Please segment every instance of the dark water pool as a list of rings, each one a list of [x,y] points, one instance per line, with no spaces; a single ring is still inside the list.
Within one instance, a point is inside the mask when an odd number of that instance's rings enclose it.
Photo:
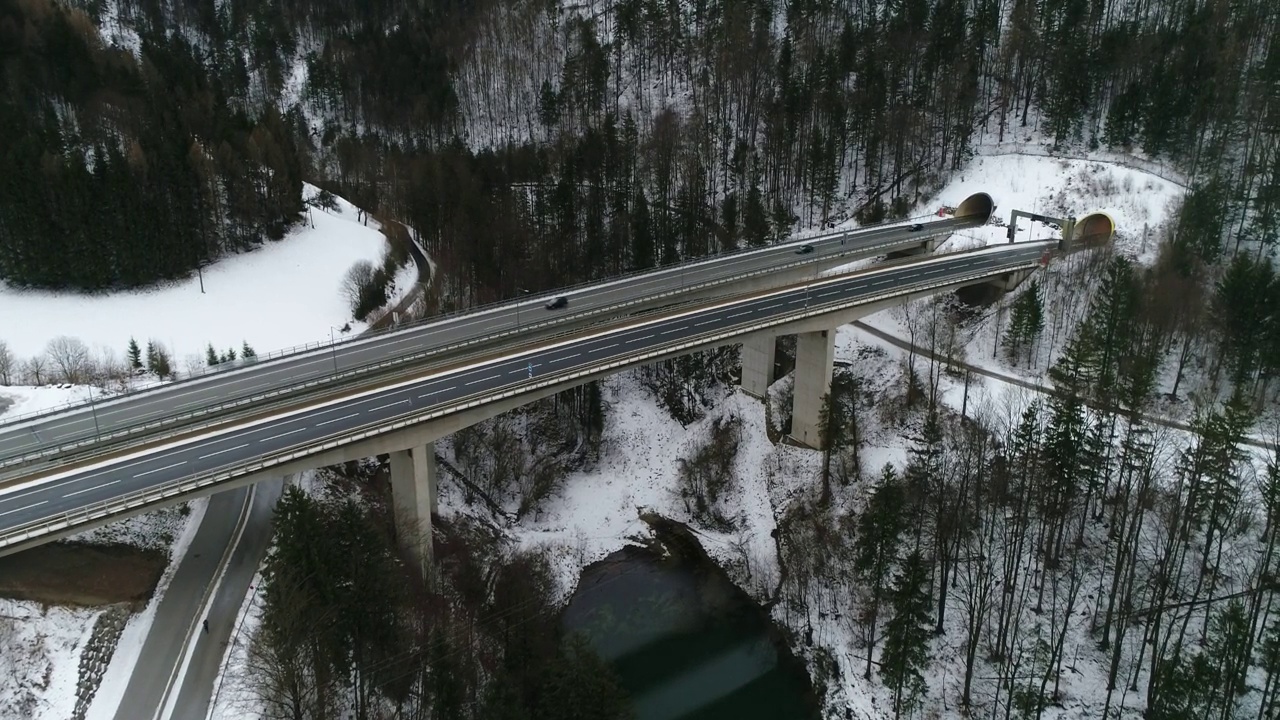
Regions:
[[[586,569],[562,619],[568,629],[585,635],[592,647],[614,667],[631,696],[637,720],[768,720],[816,718],[810,683],[802,665],[775,645],[765,613],[714,568],[696,567],[696,561],[666,557],[647,549],[627,548]]]

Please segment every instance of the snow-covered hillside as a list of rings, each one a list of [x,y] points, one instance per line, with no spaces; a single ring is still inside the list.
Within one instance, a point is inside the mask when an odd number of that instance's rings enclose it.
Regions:
[[[93,349],[107,348],[122,356],[131,336],[143,344],[150,338],[166,345],[181,372],[192,355],[200,365],[209,342],[221,351],[248,342],[259,354],[329,338],[330,332],[350,323],[354,333],[364,328],[352,321],[350,309],[338,290],[345,273],[359,259],[379,264],[388,244],[375,222],[340,197],[334,210],[309,208],[301,223],[279,242],[270,242],[253,251],[221,260],[203,270],[203,294],[197,275],[163,287],[98,295],[25,290],[0,284],[0,338],[20,360],[43,352],[51,339],[63,335],[77,338]],[[417,279],[412,262],[396,276],[396,291],[405,292]],[[319,190],[307,184],[303,194],[310,198]]]

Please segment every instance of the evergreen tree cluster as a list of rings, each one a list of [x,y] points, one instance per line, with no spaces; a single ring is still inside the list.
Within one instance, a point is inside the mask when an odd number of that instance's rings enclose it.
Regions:
[[[250,661],[253,686],[267,717],[292,718],[327,717],[434,717],[484,720],[500,718],[610,720],[630,717],[626,699],[610,669],[579,639],[565,636],[556,618],[553,577],[546,558],[535,554],[507,554],[489,532],[464,520],[445,525],[437,555],[439,573],[425,579],[404,562],[387,530],[391,524],[379,502],[364,503],[334,494],[312,497],[290,486],[276,507],[274,518],[275,539],[264,566],[261,624],[252,641]]]
[[[295,211],[304,149],[314,151],[314,179],[382,216],[400,218],[420,230],[455,287],[448,297],[463,305],[766,242],[789,233],[797,222],[816,226],[855,215],[867,221],[902,215],[970,154],[975,134],[994,130],[1001,138],[1034,122],[1059,142],[1134,147],[1184,167],[1197,180],[1176,239],[1192,255],[1214,263],[1229,247],[1226,233],[1268,244],[1276,236],[1277,56],[1268,40],[1280,29],[1280,8],[1267,0],[1128,3],[1079,0],[919,0],[871,5],[843,0],[696,0],[674,3],[626,0],[591,9],[543,0],[356,4],[327,2],[119,3],[119,19],[142,38],[138,55],[103,48],[89,29],[106,8],[86,0],[79,10],[51,10],[34,21],[12,6],[7,61],[19,70],[6,121],[26,139],[19,168],[54,173],[76,191],[38,198],[32,183],[10,186],[22,230],[0,272],[20,282],[98,286],[170,275],[278,232]],[[129,242],[121,258],[157,256],[155,273],[132,265],[121,271],[40,271],[78,235],[55,231],[49,217],[72,217],[50,198],[88,208],[90,199],[133,221],[101,223]],[[50,48],[29,49],[30,25],[51,36]],[[95,194],[109,174],[125,191]],[[166,203],[125,202],[152,196],[163,185]],[[96,248],[82,237],[72,251]],[[35,243],[33,232],[60,243]]]
[[[1009,415],[1003,410],[956,418],[932,404],[912,422],[905,465],[887,467],[866,485],[814,486],[779,522],[780,550],[786,572],[780,609],[791,628],[810,629],[831,607],[850,608],[856,632],[850,648],[828,648],[856,658],[847,668],[883,682],[894,716],[910,716],[924,699],[945,706],[957,699],[971,715],[1044,717],[1052,707],[1084,704],[1095,717],[1122,717],[1136,710],[1157,718],[1265,718],[1280,710],[1280,665],[1276,656],[1280,587],[1275,582],[1280,541],[1280,447],[1270,445],[1262,468],[1247,445],[1258,418],[1253,374],[1231,385],[1228,399],[1202,405],[1187,434],[1150,421],[1160,369],[1183,326],[1176,313],[1159,300],[1178,276],[1174,266],[1142,272],[1123,257],[1099,257],[1099,281],[1082,318],[1050,372],[1056,390]],[[1270,271],[1239,259],[1225,277],[1270,287]],[[1072,668],[1086,662],[1103,669],[1104,693],[1070,680]],[[944,686],[936,683],[955,648],[961,650],[963,682]],[[1270,317],[1259,302],[1222,302],[1256,321],[1266,332]],[[1239,353],[1224,355],[1223,371]],[[1225,320],[1217,331],[1234,332]]]
[[[16,285],[92,289],[135,286],[184,275],[199,264],[281,235],[301,210],[302,159],[295,143],[295,124],[270,108],[253,117],[234,107],[223,84],[206,72],[198,49],[176,34],[157,32],[143,35],[138,54],[107,47],[85,13],[47,0],[28,2],[5,1],[0,11],[0,136],[0,157],[0,279]]]

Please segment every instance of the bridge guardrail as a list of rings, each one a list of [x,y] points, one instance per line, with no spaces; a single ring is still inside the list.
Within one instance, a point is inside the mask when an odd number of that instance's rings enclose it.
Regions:
[[[248,464],[230,463],[198,476],[181,478],[47,518],[25,523],[0,534],[0,547],[6,547],[97,520],[119,515],[134,509],[150,506],[172,497],[189,494],[202,488],[222,483],[355,442],[486,404],[626,367],[741,336],[756,331],[830,313],[837,309],[867,305],[901,296],[965,284],[1008,272],[1041,267],[1039,259],[1019,261],[955,277],[916,283],[859,298],[855,303],[840,300],[816,303],[778,320],[750,321],[694,336],[672,345],[629,355],[603,363],[580,364],[558,374],[530,383],[513,382],[496,389],[481,391],[436,408],[414,413],[388,421],[378,421],[346,430],[303,444],[293,446],[269,458],[260,458]]]
[[[316,341],[258,354],[250,361],[240,360],[202,368],[181,378],[170,380],[157,380],[133,387],[123,393],[105,397],[100,402],[105,403],[226,373],[231,373],[260,364],[366,341],[399,332],[406,332],[434,323],[449,321],[465,315],[484,313],[521,302],[530,302],[577,291],[590,286],[628,280],[647,274],[670,273],[699,265],[767,250],[772,247],[806,240],[815,242],[906,223],[933,216],[929,214],[898,220],[889,220],[842,231],[795,236],[782,243],[763,247],[745,247],[722,253],[683,261],[669,266],[632,271],[602,280],[587,281],[573,285],[530,294],[524,299],[505,299],[420,319],[406,324],[359,334],[331,343]],[[88,399],[9,417],[0,416],[0,428],[62,413],[92,405]],[[572,316],[559,316],[561,320]]]
[[[193,432],[208,426],[188,422],[201,418],[219,415],[275,398],[281,399],[330,384],[337,388],[347,386],[343,381],[355,381],[370,373],[384,372],[403,365],[422,361],[435,356],[449,354],[508,336],[562,324],[567,320],[584,319],[600,314],[598,310],[562,315],[472,337],[458,342],[351,368],[222,403],[205,406],[125,427],[111,432],[62,443],[33,452],[26,452],[0,459],[0,472],[70,453],[88,447],[103,446],[102,452],[118,450],[121,443],[102,446],[103,441],[119,441],[144,435],[148,440],[163,440],[175,434]],[[619,309],[647,303],[724,283],[806,266],[822,260],[823,256],[796,256],[796,260],[781,265],[758,269],[736,275],[731,278],[714,278],[698,283],[612,304],[608,308]],[[864,251],[872,251],[903,244],[902,240],[886,241],[865,247]],[[582,331],[577,327],[542,339],[558,339]],[[169,433],[159,432],[168,426],[174,426]]]

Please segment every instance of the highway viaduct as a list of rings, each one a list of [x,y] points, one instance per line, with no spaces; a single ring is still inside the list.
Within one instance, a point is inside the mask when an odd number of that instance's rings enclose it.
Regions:
[[[805,280],[672,307],[665,311],[617,318],[523,344],[506,343],[477,356],[457,357],[426,367],[408,364],[369,387],[348,388],[290,409],[273,408],[254,416],[149,441],[116,452],[65,461],[30,473],[0,499],[0,553],[9,553],[148,509],[271,477],[384,453],[390,455],[393,502],[403,538],[425,558],[430,556],[430,524],[436,501],[433,441],[472,424],[591,380],[667,358],[725,345],[743,344],[743,386],[748,392],[762,396],[772,367],[772,346],[775,336],[793,333],[798,335],[792,435],[805,444],[819,446],[818,415],[831,378],[835,327],[886,307],[980,282],[1011,286],[1038,267],[1057,242],[1037,242],[928,258],[905,258],[875,269]]]

